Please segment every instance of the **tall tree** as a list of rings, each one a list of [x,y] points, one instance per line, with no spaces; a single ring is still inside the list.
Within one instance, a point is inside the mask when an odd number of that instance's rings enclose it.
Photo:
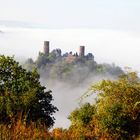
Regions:
[[[28,124],[31,122],[35,122],[37,124],[45,124],[48,128],[52,126],[54,123],[54,117],[52,116],[57,110],[57,108],[50,103],[53,99],[51,93],[51,91],[46,91],[46,88],[40,84],[39,77],[40,79],[39,75],[36,70],[32,71],[27,71],[20,66],[18,62],[15,61],[13,57],[0,56],[0,123],[4,123],[8,124],[12,122],[13,118],[16,120],[19,116],[20,116],[22,120]]]
[[[97,102],[93,105],[86,104],[80,108],[73,111],[70,116],[70,120],[72,121],[71,129],[69,131],[76,137],[78,137],[82,135],[82,137],[94,139],[95,138],[99,139],[118,140],[135,140],[140,134],[140,80],[136,73],[134,72],[128,72],[120,77],[118,80],[110,81],[112,80],[104,80],[99,83],[92,85],[90,90],[89,91],[85,96],[87,96],[95,93],[98,95],[96,101]],[[76,126],[76,131],[75,129]]]
[[[134,72],[129,72],[123,75],[117,80],[116,81],[104,80],[100,83],[91,87],[91,89],[95,94],[95,92],[99,94],[99,97],[96,106],[96,112],[97,112],[94,119],[96,120],[96,125],[99,132],[100,133],[114,139],[132,139],[138,135],[140,134],[140,103],[139,105],[140,99],[140,80],[136,73]]]

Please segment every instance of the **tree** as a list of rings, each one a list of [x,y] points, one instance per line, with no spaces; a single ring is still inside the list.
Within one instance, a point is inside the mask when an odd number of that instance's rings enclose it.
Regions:
[[[91,103],[86,103],[82,105],[81,106],[80,108],[76,108],[73,112],[72,111],[69,117],[69,119],[70,119],[72,123],[68,131],[71,135],[69,136],[73,139],[93,139],[94,137],[94,133],[92,133],[92,129],[93,130],[90,125],[90,121],[91,122],[93,117],[95,113],[95,106],[90,104]]]
[[[73,126],[75,123],[81,125],[79,126],[84,126],[84,127],[91,121],[93,116],[95,112],[95,108],[92,104],[91,106],[90,103],[85,103],[85,104],[81,106],[81,107],[74,110],[69,117],[69,118],[72,122]]]
[[[98,94],[96,101],[93,105],[87,104],[86,104],[75,110],[70,114],[70,119],[72,122],[72,124],[68,130],[74,138],[75,137],[86,139],[98,139],[119,140],[133,140],[137,138],[140,134],[140,80],[136,73],[134,72],[129,72],[119,77],[121,78],[118,79],[113,81],[109,80],[103,80],[99,83],[92,85],[90,89],[82,98],[89,96],[94,93]]]
[[[125,139],[123,140],[133,139],[139,135],[140,133],[140,103],[139,105],[140,99],[140,80],[135,72],[130,72],[123,75],[117,80],[116,81],[104,80],[100,83],[92,86],[90,90],[94,93],[98,93],[98,97],[96,105],[96,112],[94,117],[93,118],[95,124],[95,128],[98,129],[98,135],[106,136],[109,139]]]
[[[15,61],[13,57],[0,56],[0,123],[3,123],[10,124],[12,121],[14,117],[14,121],[15,120],[20,117],[22,121],[23,121],[28,124],[31,122],[33,122],[37,124],[46,124],[44,125],[48,127],[47,128],[51,127],[54,123],[54,117],[52,116],[57,110],[57,108],[51,104],[52,98],[51,91],[46,91],[44,86],[41,86],[39,79],[39,75],[36,70],[32,71],[27,71],[20,66],[18,62]]]

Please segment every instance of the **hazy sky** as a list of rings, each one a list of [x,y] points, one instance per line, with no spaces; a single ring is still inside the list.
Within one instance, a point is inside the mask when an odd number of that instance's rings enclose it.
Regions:
[[[0,0],[0,20],[16,21],[20,21],[32,23],[37,24],[42,24],[47,27],[50,28],[102,28],[125,29],[129,29],[140,30],[140,17],[139,19],[140,13],[140,0]]]

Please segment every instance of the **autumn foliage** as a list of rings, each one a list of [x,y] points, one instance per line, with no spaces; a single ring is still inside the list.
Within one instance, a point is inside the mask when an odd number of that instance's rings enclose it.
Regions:
[[[52,115],[57,111],[57,108],[51,104],[52,98],[51,91],[45,91],[45,87],[41,86],[39,80],[39,76],[36,71],[29,72],[22,68],[19,64],[10,57],[0,56],[0,139],[3,140],[69,140],[140,140],[140,78],[138,77],[136,72],[127,72],[116,80],[103,80],[99,83],[92,85],[90,89],[86,94],[85,97],[93,94],[97,94],[96,102],[92,104],[88,103],[84,104],[77,108],[68,116],[71,121],[71,126],[67,129],[59,128],[55,128],[49,132],[49,128],[54,124],[54,119]]]
[[[94,93],[98,94],[97,100],[95,104],[91,105],[89,104],[83,105],[83,106],[78,109],[75,110],[71,113],[70,118],[72,122],[72,124],[69,130],[70,132],[72,128],[72,133],[75,137],[79,137],[79,139],[83,138],[83,139],[116,140],[130,140],[137,139],[140,134],[140,80],[135,72],[130,72],[124,75],[123,75],[117,80],[116,81],[104,80],[97,84],[91,86],[90,91],[86,94],[94,94]],[[86,108],[88,106],[87,105],[90,107]]]

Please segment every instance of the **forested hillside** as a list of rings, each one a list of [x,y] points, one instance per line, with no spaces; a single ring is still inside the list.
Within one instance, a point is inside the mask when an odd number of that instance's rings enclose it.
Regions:
[[[107,63],[102,64],[98,64],[95,60],[94,56],[91,52],[86,55],[85,54],[84,52],[77,53],[69,52],[70,53],[67,52],[63,54],[61,53],[61,49],[55,49],[50,52],[45,52],[46,51],[45,49],[43,53],[41,52],[39,52],[39,54],[36,60],[34,62],[32,58],[29,58],[24,65],[26,69],[31,70],[34,68],[37,68],[39,73],[41,76],[42,77],[47,80],[47,82],[53,81],[54,82],[55,80],[68,83],[73,85],[77,85],[82,83],[84,81],[93,77],[93,78],[97,76],[104,77],[111,77],[115,79],[116,78],[121,74],[123,74],[123,70],[118,66],[117,66],[114,64],[105,64]],[[49,51],[49,48],[47,48],[48,50]]]

